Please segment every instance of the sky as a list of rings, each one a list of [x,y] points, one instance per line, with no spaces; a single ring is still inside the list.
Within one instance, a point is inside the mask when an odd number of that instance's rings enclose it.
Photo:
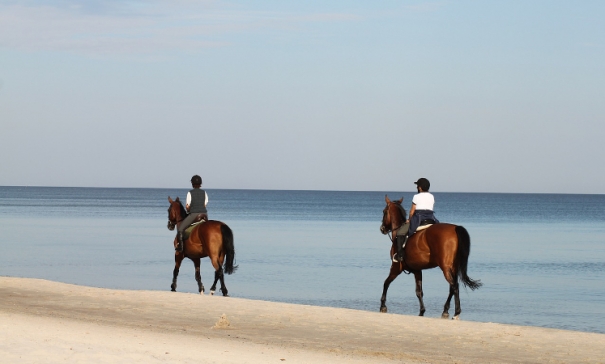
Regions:
[[[0,0],[0,186],[55,186],[188,188],[192,174],[202,175],[205,188],[392,191],[412,191],[419,176],[428,178],[434,192],[605,193],[605,1],[251,1],[161,0],[140,1]]]

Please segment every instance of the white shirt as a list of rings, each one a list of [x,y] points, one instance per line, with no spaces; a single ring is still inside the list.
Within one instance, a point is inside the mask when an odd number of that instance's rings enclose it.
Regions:
[[[186,206],[189,206],[191,203],[191,196],[190,192],[188,192],[186,200]],[[208,203],[208,196],[206,192],[204,190],[205,194],[205,202],[204,206],[206,207]]]
[[[412,200],[412,203],[416,205],[416,210],[429,210],[433,211],[434,205],[434,197],[431,193],[427,192],[422,192],[415,195],[414,196]]]

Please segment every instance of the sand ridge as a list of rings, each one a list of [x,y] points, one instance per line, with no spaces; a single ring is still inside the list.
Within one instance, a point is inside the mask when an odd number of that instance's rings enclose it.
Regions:
[[[572,362],[605,363],[605,335],[552,329],[448,320],[345,309],[299,305],[226,297],[155,291],[114,290],[79,286],[36,279],[0,277],[0,338],[14,341],[13,345],[0,345],[0,357],[15,358],[19,354],[25,362],[36,362],[36,354],[27,349],[29,341],[47,342],[46,349],[56,361],[75,359],[86,361],[115,361],[122,354],[136,362],[158,361],[255,363],[274,362],[338,362],[475,363],[479,362],[534,363],[538,362],[561,363]],[[80,351],[77,358],[67,348],[71,342],[90,348],[87,358],[86,350]],[[133,344],[137,339],[146,345]],[[74,329],[65,331],[66,326]],[[146,351],[142,347],[154,349]]]

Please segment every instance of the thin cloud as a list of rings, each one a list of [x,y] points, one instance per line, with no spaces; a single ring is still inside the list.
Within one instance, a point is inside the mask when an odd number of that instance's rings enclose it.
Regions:
[[[442,1],[440,2],[429,2],[421,3],[413,5],[408,5],[404,6],[404,9],[414,12],[432,12],[439,11],[446,7],[448,5],[447,2]]]
[[[317,14],[313,14],[306,16],[298,17],[299,20],[306,21],[320,21],[324,22],[339,21],[355,21],[363,19],[361,16],[355,14],[337,13],[319,13]]]
[[[282,12],[246,11],[219,5],[211,1],[198,1],[179,0],[168,2],[151,1],[147,2],[94,1],[84,3],[68,1],[13,2],[7,5],[0,5],[0,48],[34,51],[68,51],[81,53],[104,54],[108,53],[125,54],[152,53],[173,50],[195,51],[204,48],[224,46],[233,42],[229,38],[235,34],[262,29],[291,29],[315,22],[338,22],[359,20],[359,15],[343,13],[329,13],[295,14]]]
[[[581,44],[583,45],[582,46],[589,48],[595,48],[600,49],[598,48],[603,48],[603,45],[598,43],[592,42],[585,42]]]

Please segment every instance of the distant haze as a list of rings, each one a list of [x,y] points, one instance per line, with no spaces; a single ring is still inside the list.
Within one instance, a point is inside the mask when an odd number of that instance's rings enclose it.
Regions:
[[[436,1],[169,1],[119,1],[27,0],[0,2],[0,185],[135,187],[188,187],[191,175],[200,173],[207,188],[366,190],[412,191],[417,178],[428,177],[434,191],[583,193],[605,193],[605,2],[599,1]]]

